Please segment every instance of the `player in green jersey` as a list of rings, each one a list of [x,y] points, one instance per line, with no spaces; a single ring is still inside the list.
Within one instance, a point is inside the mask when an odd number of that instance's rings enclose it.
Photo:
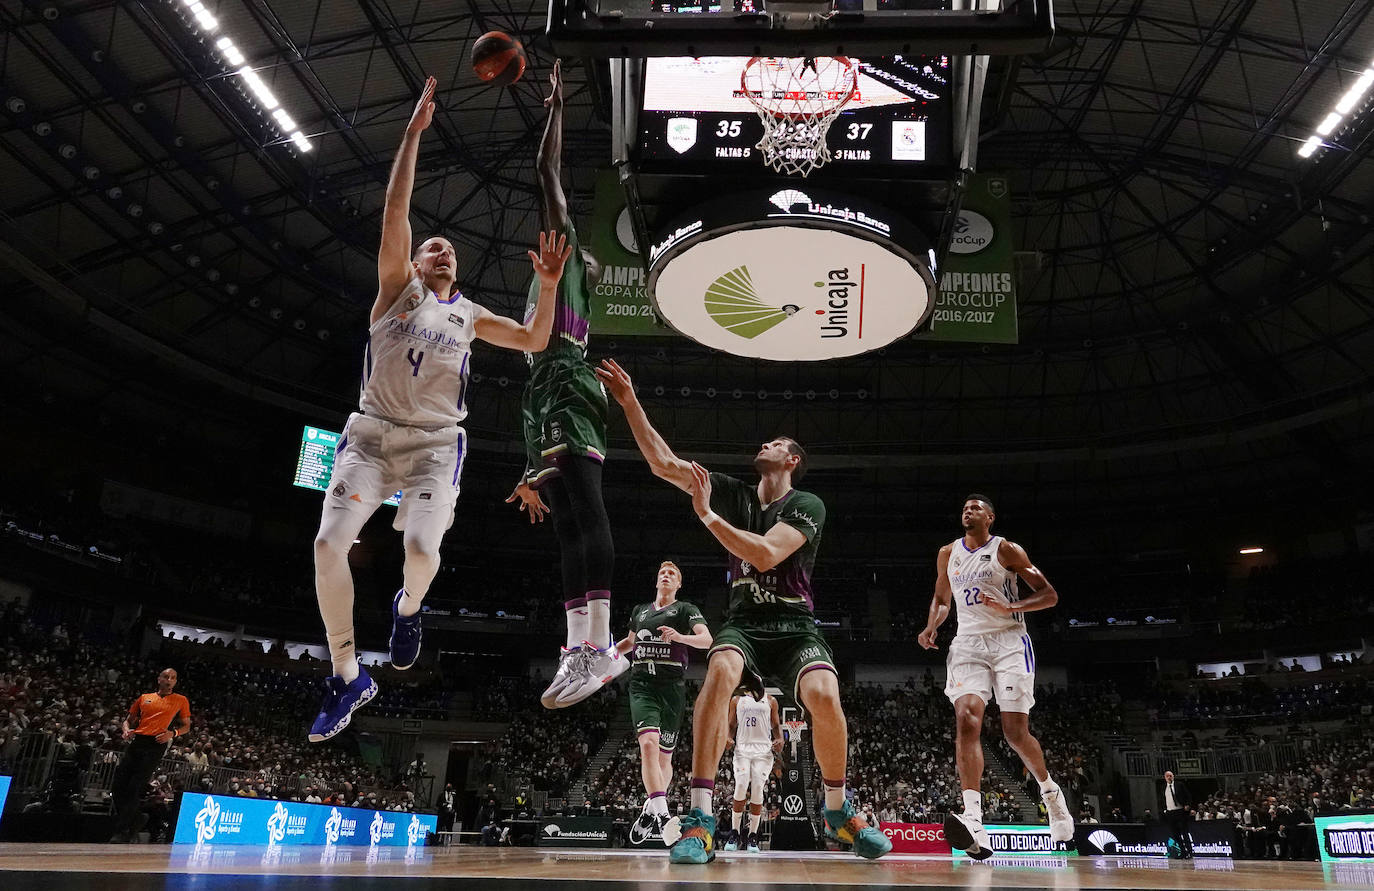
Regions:
[[[615,648],[610,629],[610,589],[614,558],[613,541],[602,492],[602,466],[605,455],[607,398],[586,359],[592,291],[602,275],[601,265],[579,244],[560,179],[563,109],[561,65],[555,61],[550,97],[544,102],[549,112],[537,159],[543,225],[565,236],[572,249],[557,294],[552,333],[545,350],[527,355],[531,370],[522,398],[522,417],[527,459],[524,477],[507,500],[528,512],[531,522],[540,522],[552,503],[552,517],[560,547],[563,596],[568,632],[553,681],[540,697],[546,708],[563,708],[585,699],[629,667]],[[526,313],[533,313],[538,294],[533,282]]]
[[[712,636],[697,605],[675,599],[683,581],[680,568],[672,561],[664,561],[657,572],[655,600],[634,607],[628,635],[616,645],[621,654],[633,654],[629,689],[631,714],[638,740],[646,799],[642,812],[630,829],[630,839],[638,844],[653,836],[660,836],[669,816],[666,792],[671,782],[672,758],[685,708],[685,671],[689,659],[688,648],[705,649],[711,646]]]
[[[752,462],[760,478],[755,486],[679,458],[650,423],[626,371],[609,358],[597,368],[598,377],[622,407],[637,444],[655,474],[691,494],[696,514],[730,555],[730,598],[725,622],[709,652],[707,677],[694,706],[694,746],[691,813],[681,820],[682,835],[671,851],[673,863],[704,863],[714,858],[712,838],[715,830],[712,802],[715,776],[724,745],[728,704],[745,668],[781,684],[810,712],[815,752],[825,788],[825,820],[828,833],[851,845],[858,855],[875,859],[891,850],[891,841],[863,819],[846,799],[847,727],[839,696],[838,678],[830,649],[814,625],[811,575],[825,520],[825,506],[816,495],[792,488],[805,472],[805,452],[795,440],[781,436],[763,444]]]

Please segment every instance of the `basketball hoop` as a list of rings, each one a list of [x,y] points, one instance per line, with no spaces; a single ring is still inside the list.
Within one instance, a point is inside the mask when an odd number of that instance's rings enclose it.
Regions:
[[[858,71],[851,60],[841,56],[819,56],[810,58],[752,57],[746,63],[741,76],[741,91],[758,112],[764,128],[764,136],[756,145],[765,163],[781,174],[805,176],[831,159],[825,139],[829,128],[845,105],[858,96]]]
[[[781,723],[786,733],[786,739],[790,747],[792,760],[796,759],[802,731],[807,729],[807,723],[803,720],[786,720]]]

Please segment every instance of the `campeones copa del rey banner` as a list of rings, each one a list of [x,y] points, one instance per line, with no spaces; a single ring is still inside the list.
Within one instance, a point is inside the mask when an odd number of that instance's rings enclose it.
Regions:
[[[423,846],[428,833],[437,831],[437,816],[213,795],[183,794],[174,840],[178,844],[210,844],[263,846],[308,845],[386,846],[401,847]]]

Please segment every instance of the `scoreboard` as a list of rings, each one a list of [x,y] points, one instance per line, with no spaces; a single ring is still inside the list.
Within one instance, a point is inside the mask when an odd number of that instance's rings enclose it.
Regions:
[[[645,171],[691,170],[721,172],[761,166],[757,145],[764,127],[740,83],[747,57],[709,56],[647,58],[639,126],[638,162]],[[949,168],[954,162],[950,56],[892,56],[851,60],[858,70],[858,95],[847,104],[830,127],[826,140],[832,157],[827,172],[865,176],[879,166],[889,173],[916,168]]]
[[[320,491],[326,491],[332,474],[335,452],[342,434],[307,425],[303,427],[293,486]],[[394,506],[398,506],[403,493],[399,491],[383,503]]]

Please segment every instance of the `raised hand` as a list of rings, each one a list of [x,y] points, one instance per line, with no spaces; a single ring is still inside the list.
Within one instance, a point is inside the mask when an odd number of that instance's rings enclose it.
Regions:
[[[551,92],[549,96],[544,101],[544,107],[551,108],[556,104],[561,106],[563,100],[562,91],[561,68],[561,60],[555,59],[553,72],[550,76]]]
[[[634,385],[628,373],[613,359],[606,358],[593,370],[608,392],[617,402],[623,406],[634,400]]]
[[[427,78],[407,128],[407,134],[419,134],[429,127],[432,121],[435,109],[434,96],[438,81],[432,76]]]
[[[561,277],[565,263],[572,249],[565,236],[555,231],[541,232],[539,238],[539,250],[537,254],[532,250],[527,252],[536,273],[544,285],[557,284]]]
[[[701,465],[694,461],[691,466],[692,472],[692,504],[699,518],[705,518],[711,512],[710,503],[712,488],[709,478],[709,471]]]

